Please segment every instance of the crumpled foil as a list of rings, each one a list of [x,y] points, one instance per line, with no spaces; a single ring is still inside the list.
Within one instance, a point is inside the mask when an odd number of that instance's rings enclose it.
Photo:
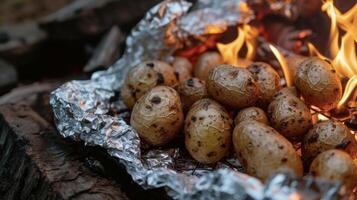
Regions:
[[[182,148],[143,150],[139,137],[135,130],[125,122],[120,114],[112,114],[111,110],[119,110],[123,108],[119,100],[113,100],[122,83],[124,77],[129,69],[144,60],[151,59],[169,60],[175,50],[181,46],[180,42],[189,36],[199,35],[203,34],[207,25],[227,26],[249,21],[253,17],[246,13],[242,15],[236,5],[244,0],[228,0],[224,1],[206,0],[198,0],[194,5],[183,0],[167,0],[152,8],[133,30],[126,40],[126,50],[123,56],[112,66],[108,70],[95,73],[90,80],[67,82],[51,93],[50,101],[58,131],[62,136],[83,141],[88,145],[94,145],[103,147],[124,166],[134,181],[146,189],[165,187],[168,195],[174,199],[264,199],[293,199],[297,194],[306,197],[315,197],[320,194],[325,199],[334,199],[341,185],[335,183],[327,183],[317,191],[311,189],[311,185],[316,184],[312,178],[308,181],[294,178],[288,174],[277,174],[265,185],[257,179],[240,172],[242,168],[238,160],[233,157],[229,158],[213,167],[200,165],[185,154]],[[314,193],[309,196],[305,191]]]

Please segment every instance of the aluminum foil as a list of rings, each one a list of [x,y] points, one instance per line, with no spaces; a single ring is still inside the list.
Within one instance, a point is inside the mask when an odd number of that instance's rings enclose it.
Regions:
[[[190,36],[198,36],[203,34],[207,25],[227,26],[249,21],[253,17],[248,13],[240,14],[237,4],[243,0],[228,0],[224,1],[206,0],[199,0],[194,5],[183,0],[167,0],[152,8],[133,30],[126,40],[127,48],[122,58],[107,70],[95,73],[90,80],[68,82],[52,92],[50,100],[58,131],[62,136],[83,141],[88,145],[95,145],[103,147],[112,156],[116,158],[124,166],[134,181],[146,189],[163,187],[172,199],[261,199],[265,198],[276,199],[290,199],[302,189],[296,186],[306,182],[304,189],[309,190],[309,186],[305,180],[294,179],[292,175],[284,174],[275,175],[266,186],[258,180],[241,172],[242,168],[237,159],[233,156],[213,167],[200,165],[189,157],[183,148],[175,147],[168,149],[159,149],[149,150],[141,143],[138,135],[134,129],[125,122],[123,115],[112,111],[123,110],[123,104],[115,96],[122,83],[124,77],[129,69],[145,59],[158,59],[169,60],[176,49],[181,47],[184,39]],[[333,199],[340,186],[335,183],[329,183],[329,185],[314,193],[320,195],[324,193],[330,194],[324,199]]]

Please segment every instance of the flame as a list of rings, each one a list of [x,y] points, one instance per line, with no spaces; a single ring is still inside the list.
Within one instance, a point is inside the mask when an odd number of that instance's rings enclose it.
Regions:
[[[270,48],[279,62],[283,71],[286,82],[288,87],[292,86],[293,85],[292,80],[290,73],[289,66],[288,68],[287,62],[284,56],[280,53],[278,49],[272,45],[269,45]]]
[[[317,115],[318,121],[324,121],[329,120],[329,118],[321,114],[319,114]]]
[[[341,99],[338,104],[337,108],[339,108],[345,104],[349,98],[354,92],[357,85],[357,58],[356,53],[357,31],[357,3],[349,10],[345,13],[341,13],[334,5],[332,0],[326,0],[323,4],[321,9],[327,13],[331,20],[330,34],[329,41],[330,47],[329,51],[333,66],[336,71],[341,78],[346,77],[350,79],[347,84],[343,95]],[[318,57],[322,59],[329,59],[321,54],[312,44],[308,44],[310,55]],[[346,33],[342,36],[340,36],[340,29]],[[341,40],[339,45],[339,39]]]
[[[217,43],[217,48],[222,56],[224,62],[230,64],[235,65],[239,65],[240,61],[240,60],[244,60],[248,61],[252,60],[255,54],[255,39],[258,34],[258,30],[246,24],[242,25],[244,26],[238,28],[238,34],[237,38],[233,41],[227,44]],[[244,44],[246,45],[247,51],[246,55],[242,58],[239,58],[239,53],[241,50]]]

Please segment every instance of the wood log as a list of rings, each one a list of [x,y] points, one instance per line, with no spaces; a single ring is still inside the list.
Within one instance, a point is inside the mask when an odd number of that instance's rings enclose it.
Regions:
[[[105,199],[129,199],[122,190],[119,184],[112,180],[104,178],[93,172],[84,164],[82,155],[75,152],[75,146],[71,145],[68,141],[63,140],[49,124],[35,112],[25,106],[14,106],[6,105],[0,107],[0,199]]]

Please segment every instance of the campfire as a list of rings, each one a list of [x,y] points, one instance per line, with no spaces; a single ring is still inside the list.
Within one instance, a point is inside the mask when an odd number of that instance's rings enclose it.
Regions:
[[[172,199],[325,199],[356,198],[357,188],[357,4],[328,0],[319,1],[289,0],[199,0],[195,1],[177,0],[165,0],[150,9],[137,25],[132,28],[127,24],[120,26],[125,17],[129,18],[130,12],[115,12],[114,6],[124,10],[116,1],[107,0],[102,3],[74,3],[67,9],[50,15],[41,21],[45,34],[58,34],[63,38],[81,38],[69,54],[75,55],[76,48],[89,52],[72,64],[76,68],[67,67],[75,74],[91,74],[91,79],[70,81],[47,93],[52,113],[35,105],[57,128],[56,136],[45,141],[60,140],[58,135],[80,142],[72,145],[76,147],[81,146],[78,155],[89,149],[96,155],[95,161],[89,158],[85,161],[105,175],[122,182],[121,170],[129,175],[124,183],[133,182],[146,190],[151,190],[161,198],[163,193]],[[21,91],[26,94],[34,90],[49,91],[58,84],[41,89],[37,85]],[[0,98],[0,102],[17,102],[18,95],[11,94]],[[48,146],[36,149],[35,157],[46,158],[41,153]],[[12,116],[0,120],[23,121],[21,113],[18,120],[12,120]],[[33,115],[33,123],[46,124]],[[87,20],[85,15],[106,20]],[[41,136],[26,138],[35,141]],[[65,47],[74,45],[67,41]],[[70,27],[64,30],[56,26]],[[57,38],[50,35],[51,41]]]

